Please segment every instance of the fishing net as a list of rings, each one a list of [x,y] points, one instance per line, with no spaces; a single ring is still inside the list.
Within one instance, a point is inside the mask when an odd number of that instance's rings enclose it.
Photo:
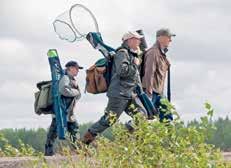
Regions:
[[[84,39],[89,32],[99,32],[98,24],[96,19],[93,13],[86,7],[80,4],[76,4],[72,6],[71,7],[71,8],[60,15],[54,20],[53,24],[55,32],[56,32],[60,39],[65,40],[69,42],[73,42],[78,41]]]

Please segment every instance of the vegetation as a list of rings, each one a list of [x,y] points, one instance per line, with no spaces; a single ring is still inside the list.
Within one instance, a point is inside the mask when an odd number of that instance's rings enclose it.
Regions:
[[[20,129],[15,129],[9,128],[11,129],[4,129],[0,130],[0,137],[2,137],[0,141],[0,149],[2,149],[6,143],[17,149],[23,144],[26,144],[32,147],[35,151],[42,152],[44,151],[44,148],[47,134],[47,130],[42,128],[36,129],[24,129],[26,128]],[[81,137],[85,133],[92,123],[85,123],[87,124],[82,124],[79,129]],[[104,132],[103,135],[105,137],[112,140],[113,138],[111,128],[110,128]],[[4,139],[4,140],[2,139],[3,137]]]
[[[99,139],[98,144],[98,152],[95,156],[95,160],[99,160],[103,168],[104,167],[128,167],[134,168],[147,167],[185,168],[198,167],[202,168],[213,167],[230,167],[231,165],[229,165],[222,160],[221,152],[214,145],[205,143],[211,136],[211,134],[215,128],[212,122],[213,109],[211,107],[208,103],[204,104],[207,111],[207,116],[201,118],[197,125],[193,125],[186,126],[177,116],[177,114],[173,106],[165,100],[162,101],[168,108],[166,112],[170,112],[176,115],[175,119],[172,123],[167,122],[161,123],[158,120],[154,122],[147,122],[142,116],[136,115],[134,122],[135,132],[131,134],[127,133],[126,129],[120,124],[118,124],[114,127],[113,131],[115,139],[114,141],[110,141],[104,138]]]
[[[152,167],[175,168],[199,167],[204,168],[227,167],[231,167],[231,165],[223,160],[220,149],[230,149],[231,141],[231,122],[228,117],[224,119],[219,118],[219,119],[213,122],[212,117],[214,112],[210,104],[206,103],[205,108],[207,112],[207,116],[201,117],[199,121],[193,121],[187,124],[181,121],[173,105],[172,105],[166,100],[161,100],[167,107],[166,113],[170,112],[175,115],[174,121],[170,123],[166,121],[161,124],[158,120],[152,121],[147,121],[142,115],[136,115],[134,119],[134,125],[135,131],[132,133],[128,132],[122,123],[117,123],[102,136],[97,138],[97,148],[89,146],[80,145],[74,153],[78,153],[78,162],[72,159],[73,150],[67,147],[62,148],[62,154],[68,156],[69,160],[65,162],[63,167],[108,167],[147,168]],[[22,156],[26,155],[33,156],[38,155],[41,157],[36,151],[43,151],[45,138],[46,138],[46,130],[42,129],[33,130],[19,129],[5,129],[0,131],[0,156]],[[81,125],[80,130],[81,135],[86,131],[90,124],[91,123]]]
[[[0,157],[7,156],[15,157],[22,156],[36,156],[40,155],[40,152],[35,151],[30,145],[25,144],[20,140],[18,140],[18,146],[17,148],[12,146],[6,138],[1,134],[0,135],[0,141],[1,145],[0,152]]]
[[[0,130],[0,134],[8,141],[9,145],[10,143],[13,147],[18,148],[20,147],[19,139],[25,144],[27,144],[33,147],[36,151],[43,152],[45,143],[47,130],[42,128],[37,129],[4,129]],[[206,142],[210,144],[214,144],[217,148],[219,148],[223,151],[231,151],[231,120],[227,117],[225,118],[218,118],[217,120],[213,121],[212,122],[214,126],[215,128],[217,128],[212,130],[211,135]],[[80,133],[82,136],[84,132],[89,128],[92,123],[88,123],[80,125]],[[113,135],[110,128],[103,135],[107,138],[111,140],[113,139]],[[199,123],[199,121],[195,120],[188,123],[186,127],[190,127],[193,126],[198,127]],[[0,146],[2,149],[3,145],[3,141],[0,141]]]
[[[211,130],[211,136],[205,141],[210,144],[214,144],[217,148],[219,148],[223,151],[231,151],[231,121],[227,116],[225,119],[221,118],[219,118],[215,121],[213,121],[213,124],[216,129]],[[188,126],[194,126],[198,127],[199,126],[199,122],[195,120],[188,123]]]

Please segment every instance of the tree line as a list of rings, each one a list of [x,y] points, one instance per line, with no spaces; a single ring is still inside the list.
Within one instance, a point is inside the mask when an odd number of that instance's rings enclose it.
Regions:
[[[13,147],[18,148],[20,145],[20,141],[31,146],[37,151],[43,152],[46,139],[47,129],[42,128],[34,129],[28,129],[24,128],[20,129],[14,129],[10,128],[8,129],[4,129],[0,130],[0,134],[2,134],[8,141]],[[217,147],[224,151],[231,151],[231,120],[227,117],[225,118],[218,118],[217,120],[211,121],[215,127],[216,128],[211,130],[211,134],[206,141],[206,143],[213,144]],[[80,136],[82,136],[90,126],[93,123],[84,123],[86,124],[81,124],[79,128]],[[103,136],[111,140],[115,139],[113,138],[112,129],[109,129],[104,132]],[[199,127],[200,123],[196,120],[195,120],[188,123],[187,126],[192,126]],[[3,142],[0,141],[0,149],[3,145]]]

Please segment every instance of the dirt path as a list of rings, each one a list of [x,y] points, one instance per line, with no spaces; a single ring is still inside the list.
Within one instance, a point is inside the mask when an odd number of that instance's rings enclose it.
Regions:
[[[34,166],[32,165],[37,163],[39,166],[37,167],[42,167],[42,163],[41,159],[39,162],[36,158],[30,157],[4,157],[0,158],[0,168],[30,168]],[[62,156],[56,156],[54,157],[45,157],[46,163],[52,167],[59,168],[59,167],[61,168],[61,163],[67,160],[67,158]],[[223,155],[225,160],[227,161],[231,161],[231,152],[224,152]],[[77,156],[73,156],[73,159],[77,161]]]
[[[30,168],[35,167],[32,165],[39,165],[36,167],[40,168],[44,162],[42,159],[40,159],[33,157],[3,157],[1,158],[0,159],[0,168]],[[45,161],[48,165],[52,167],[57,168],[61,167],[60,165],[64,164],[62,163],[68,160],[68,158],[63,156],[54,156],[52,157],[45,157]],[[73,156],[72,159],[77,161],[77,156]]]
[[[28,162],[36,160],[30,157],[3,157],[1,158],[0,159],[0,168],[23,168],[23,165],[27,162]]]
[[[227,161],[231,161],[231,152],[224,152],[223,155],[225,160]]]

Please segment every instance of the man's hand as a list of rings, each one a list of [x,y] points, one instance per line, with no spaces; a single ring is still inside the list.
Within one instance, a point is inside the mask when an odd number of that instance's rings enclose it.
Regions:
[[[153,95],[152,96],[153,93],[153,89],[150,88],[146,90],[146,93],[151,100]]]
[[[79,89],[79,87],[77,81],[72,81],[72,84],[75,89]]]
[[[135,63],[138,67],[140,64],[140,60],[139,59],[135,57],[134,60],[134,65]]]

